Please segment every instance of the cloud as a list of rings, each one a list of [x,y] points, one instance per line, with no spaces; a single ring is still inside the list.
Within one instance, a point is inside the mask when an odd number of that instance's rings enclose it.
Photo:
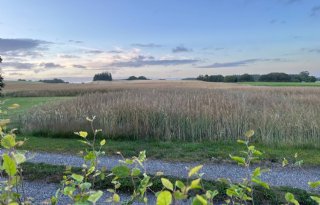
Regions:
[[[30,63],[14,62],[3,62],[1,66],[1,67],[6,68],[13,68],[21,70],[27,70],[31,69],[36,66],[36,64]]]
[[[60,58],[69,58],[67,59],[75,58],[79,58],[79,56],[74,55],[62,54],[64,55],[59,55]]]
[[[152,56],[148,56],[138,55],[129,60],[123,61],[117,61],[110,64],[109,65],[109,66],[116,67],[135,67],[152,66],[156,65],[167,66],[181,65],[186,64],[190,64],[198,62],[198,60],[192,59],[156,59]]]
[[[88,68],[86,66],[82,65],[75,64],[71,66],[75,68],[79,68],[83,69]]]
[[[121,50],[110,50],[112,51],[108,51],[108,53],[112,53],[116,54],[123,53],[123,51]]]
[[[86,50],[85,53],[92,54],[100,54],[105,52],[101,50],[100,50]]]
[[[83,43],[83,41],[75,40],[69,40],[70,43],[77,43],[78,44]]]
[[[311,14],[309,15],[313,17],[318,15],[319,13],[320,15],[320,6],[315,6],[311,9]]]
[[[43,45],[50,43],[48,42],[39,40],[29,39],[4,39],[0,38],[0,52],[4,52],[22,50],[29,50],[33,49],[38,48]]]
[[[190,52],[193,50],[188,48],[187,48],[183,46],[178,46],[172,49],[173,54],[174,53],[185,52]]]
[[[152,48],[162,47],[162,45],[151,43],[145,44],[139,43],[135,43],[130,45],[137,47]]]
[[[220,68],[231,67],[235,67],[246,66],[246,65],[255,63],[260,62],[279,62],[284,60],[278,58],[272,59],[262,59],[256,58],[258,59],[249,59],[238,61],[231,62],[219,63],[215,63],[210,65],[200,66],[198,67],[201,68]]]
[[[306,50],[311,53],[320,53],[320,48],[316,48],[314,49],[303,49],[301,50]]]
[[[66,67],[64,66],[63,65],[50,62],[48,63],[40,63],[39,66],[47,69],[56,68],[62,68]]]

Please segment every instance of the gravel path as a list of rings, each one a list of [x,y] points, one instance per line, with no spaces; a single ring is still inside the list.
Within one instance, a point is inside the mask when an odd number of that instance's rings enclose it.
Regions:
[[[308,183],[310,181],[315,181],[320,180],[320,168],[284,168],[277,166],[271,168],[270,172],[262,174],[262,179],[273,186],[288,186],[302,189],[309,190]],[[204,174],[203,178],[207,180],[215,180],[219,178],[228,178],[235,182],[239,181],[246,175],[246,170],[243,168],[233,164],[215,164],[209,163],[204,165],[202,171]],[[198,165],[197,163],[169,162],[165,162],[160,160],[148,160],[145,164],[148,174],[154,174],[159,171],[164,172],[164,175],[185,178],[187,177],[187,173],[186,167],[192,167]],[[56,165],[68,165],[77,167],[81,167],[83,161],[81,157],[73,155],[56,154],[48,153],[29,153],[32,155],[34,154],[34,157],[27,161],[37,163],[44,163]],[[100,165],[108,168],[109,170],[113,167],[118,164],[119,157],[104,157],[100,159]]]
[[[40,181],[24,181],[24,188],[26,196],[32,198],[32,204],[43,205],[51,204],[50,202],[50,198],[55,195],[56,192],[60,185],[51,183],[47,183]],[[70,204],[71,200],[67,197],[61,197],[58,202],[58,205],[65,205]],[[101,198],[97,203],[98,204],[106,204],[106,199],[111,196],[109,192],[105,192],[103,196]],[[156,198],[152,195],[148,195],[148,199],[151,205],[156,203]],[[121,198],[122,201],[129,199],[129,195],[123,194],[119,194]],[[141,205],[144,203],[135,202],[134,205]],[[185,204],[189,204],[186,201]]]

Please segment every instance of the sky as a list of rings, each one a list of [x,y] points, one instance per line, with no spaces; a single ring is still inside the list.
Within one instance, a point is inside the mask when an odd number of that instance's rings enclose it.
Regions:
[[[309,71],[312,75],[320,76],[320,0],[182,0],[45,0],[0,0],[0,55],[4,60],[0,66],[5,79],[40,79],[61,78],[73,82],[90,81],[95,73],[106,72],[111,72],[114,79],[121,79],[133,75],[138,76],[143,75],[153,79],[161,78],[174,79],[178,78],[195,77],[201,74],[220,74],[225,75],[249,73],[254,74],[261,74],[275,72],[298,73],[305,70]]]

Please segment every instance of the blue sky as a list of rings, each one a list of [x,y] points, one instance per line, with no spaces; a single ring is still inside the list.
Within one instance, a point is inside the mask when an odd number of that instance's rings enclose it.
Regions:
[[[320,76],[320,0],[314,0],[160,0],[57,0],[53,1],[35,0],[0,0],[1,9],[0,16],[0,55],[4,58],[4,62],[1,66],[4,74],[8,79],[27,78],[46,78],[59,77],[67,79],[79,80],[90,79],[96,72],[107,71],[112,73],[115,78],[123,78],[133,75],[145,75],[151,78],[169,78],[192,77],[202,74],[229,74],[281,72],[294,73],[307,70],[314,75]]]

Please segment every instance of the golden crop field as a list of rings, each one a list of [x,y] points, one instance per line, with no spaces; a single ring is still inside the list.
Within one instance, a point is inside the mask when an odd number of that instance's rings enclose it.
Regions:
[[[23,130],[27,132],[39,132],[44,133],[48,132],[60,134],[72,133],[73,131],[86,128],[85,116],[97,116],[97,127],[102,128],[105,134],[113,138],[146,139],[189,141],[233,141],[241,137],[246,130],[253,128],[256,132],[256,140],[264,144],[309,145],[318,146],[320,141],[320,89],[316,88],[296,87],[252,87],[235,84],[209,83],[194,81],[155,81],[119,82],[76,85],[69,84],[63,85],[48,85],[42,86],[38,84],[30,85],[38,89],[37,94],[42,91],[49,92],[60,86],[64,92],[74,91],[72,89],[91,91],[72,99],[47,105],[33,110],[23,118]],[[110,91],[105,93],[97,92],[105,90]],[[19,90],[18,86],[16,87],[14,93]],[[27,89],[26,85],[23,89]]]

